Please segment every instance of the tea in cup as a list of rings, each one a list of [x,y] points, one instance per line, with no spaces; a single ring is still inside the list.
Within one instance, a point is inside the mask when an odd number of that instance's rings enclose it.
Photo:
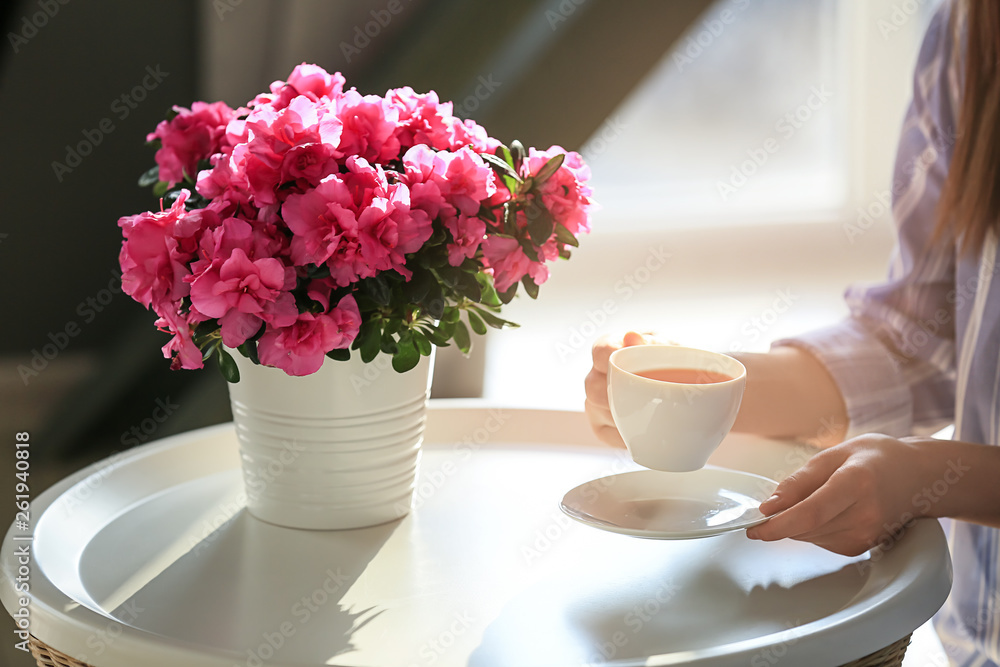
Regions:
[[[608,385],[609,402],[614,421],[634,461],[648,468],[676,472],[694,471],[703,467],[731,429],[737,415],[745,386],[746,369],[738,360],[723,354],[692,348],[669,345],[636,345],[616,350],[609,358]]]

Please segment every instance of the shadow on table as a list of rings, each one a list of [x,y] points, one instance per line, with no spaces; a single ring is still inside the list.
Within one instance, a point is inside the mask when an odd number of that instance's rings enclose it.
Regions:
[[[262,522],[241,508],[226,522],[168,563],[157,563],[158,554],[178,552],[166,543],[191,545],[183,526],[171,535],[160,533],[146,544],[134,546],[126,558],[142,565],[133,576],[120,575],[118,580],[131,580],[136,591],[115,608],[111,614],[132,626],[189,643],[241,654],[241,664],[266,664],[272,660],[309,663],[322,662],[355,650],[352,634],[382,613],[374,608],[355,610],[341,604],[342,598],[399,525],[399,521],[352,532],[352,540],[332,540],[328,531],[293,530]]]
[[[484,633],[481,644],[470,657],[469,667],[490,667],[515,664],[525,667],[546,664],[599,664],[613,660],[642,659],[653,655],[702,649],[789,630],[831,614],[847,606],[868,579],[853,563],[830,559],[827,573],[811,578],[781,577],[780,564],[756,581],[740,581],[708,554],[702,566],[679,577],[676,569],[665,565],[659,571],[642,568],[636,574],[623,576],[621,572],[597,573],[587,581],[572,573],[552,579],[546,585],[530,588],[507,604]],[[746,540],[742,535],[722,538]]]

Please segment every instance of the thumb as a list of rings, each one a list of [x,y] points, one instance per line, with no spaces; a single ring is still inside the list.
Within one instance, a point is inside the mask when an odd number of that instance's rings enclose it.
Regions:
[[[623,338],[623,347],[635,346],[645,344],[646,341],[643,335],[634,331],[628,331]]]
[[[766,516],[771,516],[792,506],[806,499],[815,491],[822,486],[844,461],[846,457],[845,451],[835,448],[818,453],[808,462],[781,482],[775,490],[774,494],[760,505],[760,511]]]

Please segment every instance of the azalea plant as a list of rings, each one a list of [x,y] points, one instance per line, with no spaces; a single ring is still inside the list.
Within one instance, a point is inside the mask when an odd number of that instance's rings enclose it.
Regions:
[[[195,102],[190,109],[178,107],[146,137],[156,148],[156,165],[139,179],[159,198],[159,210],[120,218],[124,239],[120,254],[123,291],[158,315],[157,327],[172,336],[162,350],[173,368],[196,369],[214,356],[228,381],[238,381],[239,373],[228,349],[294,376],[315,373],[327,358],[346,361],[355,352],[367,363],[381,352],[392,356],[392,367],[401,373],[411,368],[436,345],[470,350],[470,334],[513,325],[498,314],[521,288],[533,299],[549,275],[548,263],[568,257],[580,234],[588,231],[592,203],[588,169],[578,154],[555,146],[543,151],[494,140],[479,124],[453,116],[452,104],[404,86],[378,97],[344,89],[345,77],[305,63],[244,106],[234,110],[222,102]]]

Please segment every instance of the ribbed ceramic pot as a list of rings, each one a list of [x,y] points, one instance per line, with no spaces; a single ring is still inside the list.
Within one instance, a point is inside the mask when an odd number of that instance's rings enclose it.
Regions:
[[[234,350],[241,380],[228,386],[240,450],[249,513],[260,519],[281,526],[309,529],[347,529],[376,525],[402,517],[409,511],[422,444],[433,357],[422,357],[415,368],[401,375],[392,369],[390,357],[382,355],[365,365],[356,353],[346,363],[327,360],[316,374],[294,378],[277,369],[255,365]]]

